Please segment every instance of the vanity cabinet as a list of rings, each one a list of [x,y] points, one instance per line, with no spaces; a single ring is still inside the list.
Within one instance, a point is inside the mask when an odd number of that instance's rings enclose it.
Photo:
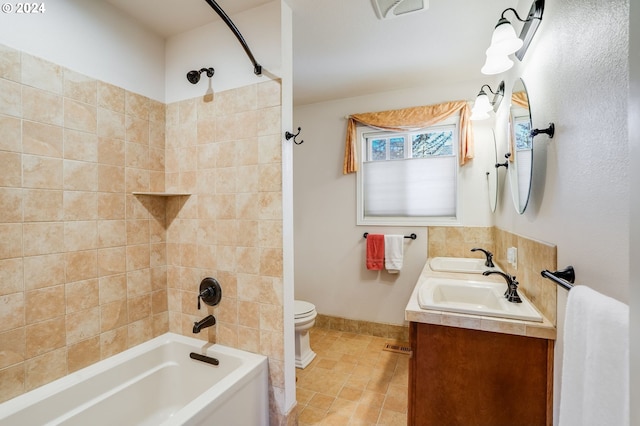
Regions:
[[[409,384],[408,425],[413,426],[444,425],[459,426],[536,426],[552,425],[553,340],[424,323],[410,322],[410,340],[412,355],[409,365]]]

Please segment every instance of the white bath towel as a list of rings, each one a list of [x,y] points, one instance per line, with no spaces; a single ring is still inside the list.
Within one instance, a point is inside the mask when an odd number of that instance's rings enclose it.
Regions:
[[[610,425],[625,426],[629,425],[629,309],[627,305],[599,293],[585,286],[577,286],[569,291],[564,332],[564,349],[559,418],[559,426],[597,426]]]
[[[403,263],[403,257],[404,235],[385,235],[385,269],[390,273],[398,273],[402,267]]]

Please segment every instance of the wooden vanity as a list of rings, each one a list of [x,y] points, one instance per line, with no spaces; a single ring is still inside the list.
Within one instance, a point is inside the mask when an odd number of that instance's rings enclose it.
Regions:
[[[420,279],[405,310],[405,317],[410,323],[410,341],[412,356],[409,365],[408,426],[444,425],[477,426],[536,426],[553,425],[553,357],[556,329],[546,318],[542,323],[420,309],[415,292],[420,285]],[[430,271],[426,265],[422,275],[441,274]],[[474,280],[478,277],[465,274],[456,274],[457,279],[464,275]]]

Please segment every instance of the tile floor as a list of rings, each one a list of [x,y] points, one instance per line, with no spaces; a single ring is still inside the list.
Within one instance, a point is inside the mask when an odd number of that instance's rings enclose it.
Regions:
[[[304,370],[296,369],[299,426],[318,425],[358,426],[363,425],[407,425],[407,407],[408,355],[383,350],[385,343],[406,343],[384,338],[338,331],[315,327],[310,330],[310,343],[317,356]]]

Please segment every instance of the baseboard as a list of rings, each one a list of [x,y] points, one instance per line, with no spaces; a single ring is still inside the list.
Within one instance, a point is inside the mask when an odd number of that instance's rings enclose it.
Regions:
[[[408,342],[409,329],[408,326],[400,325],[388,324],[357,320],[318,314],[316,318],[315,325],[317,327],[346,332],[369,335],[397,340],[403,342]]]

